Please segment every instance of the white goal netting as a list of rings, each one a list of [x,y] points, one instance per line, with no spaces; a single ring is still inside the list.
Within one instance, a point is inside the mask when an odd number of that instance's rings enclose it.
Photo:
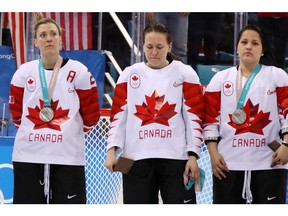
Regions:
[[[116,204],[121,196],[122,180],[122,176],[120,172],[111,173],[105,168],[103,164],[104,164],[106,152],[105,153],[106,142],[108,135],[110,122],[107,113],[109,113],[109,109],[105,114],[101,115],[99,122],[93,129],[86,134],[86,182],[87,200],[87,204]],[[200,192],[196,192],[198,204],[212,204],[212,174],[209,154],[207,148],[203,143],[202,148],[201,157],[198,161],[199,165],[205,172],[206,177],[203,190]],[[103,109],[101,113],[104,113]]]
[[[86,134],[86,186],[87,200],[87,204],[113,204],[117,203],[120,190],[122,186],[122,178],[121,173],[117,172],[111,173],[103,166],[106,156],[106,142],[108,135],[110,122],[109,117],[101,114],[100,120],[96,126]]]

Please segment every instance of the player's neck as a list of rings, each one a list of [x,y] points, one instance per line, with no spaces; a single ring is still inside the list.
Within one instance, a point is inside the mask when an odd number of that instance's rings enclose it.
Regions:
[[[57,61],[58,57],[58,54],[57,56],[55,55],[56,56],[47,57],[43,56],[41,57],[43,64],[44,68],[47,69],[53,69]]]
[[[249,65],[241,64],[240,67],[241,75],[244,77],[248,78],[254,69],[256,65]]]

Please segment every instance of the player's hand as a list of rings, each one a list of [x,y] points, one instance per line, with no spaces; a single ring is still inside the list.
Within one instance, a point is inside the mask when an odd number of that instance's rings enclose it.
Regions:
[[[104,166],[111,172],[115,171],[114,170],[114,165],[116,164],[115,149],[114,147],[113,147],[109,149],[106,154],[106,159],[104,163]]]
[[[272,163],[278,164],[280,165],[284,165],[288,163],[288,147],[287,147],[283,145],[281,145],[274,153],[272,157],[273,157]]]
[[[222,178],[226,178],[225,172],[229,172],[229,170],[223,157],[222,154],[219,153],[217,147],[217,142],[209,142],[208,147],[210,158],[213,174],[220,180],[222,180]]]
[[[200,174],[200,169],[197,162],[197,158],[193,156],[190,156],[186,164],[184,174],[183,172],[184,180],[184,184],[187,185],[188,183],[190,177],[191,178],[195,179],[199,178]],[[189,178],[187,177],[189,176]]]

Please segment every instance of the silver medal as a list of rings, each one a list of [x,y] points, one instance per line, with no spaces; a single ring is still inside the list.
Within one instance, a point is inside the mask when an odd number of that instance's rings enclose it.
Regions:
[[[54,112],[51,107],[45,107],[41,109],[39,115],[40,119],[44,122],[49,122],[53,119],[54,115]]]
[[[241,109],[237,109],[237,110],[233,112],[232,116],[232,120],[235,124],[239,125],[244,123],[245,122],[247,117],[245,111]]]

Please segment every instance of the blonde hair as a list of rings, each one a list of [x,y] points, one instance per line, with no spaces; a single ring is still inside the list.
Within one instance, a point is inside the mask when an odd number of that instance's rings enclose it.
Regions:
[[[39,26],[43,24],[52,23],[57,27],[59,35],[61,36],[62,34],[62,30],[60,26],[56,23],[56,21],[50,18],[45,18],[41,12],[39,12],[35,14],[34,23],[34,38],[36,38],[37,33]]]

